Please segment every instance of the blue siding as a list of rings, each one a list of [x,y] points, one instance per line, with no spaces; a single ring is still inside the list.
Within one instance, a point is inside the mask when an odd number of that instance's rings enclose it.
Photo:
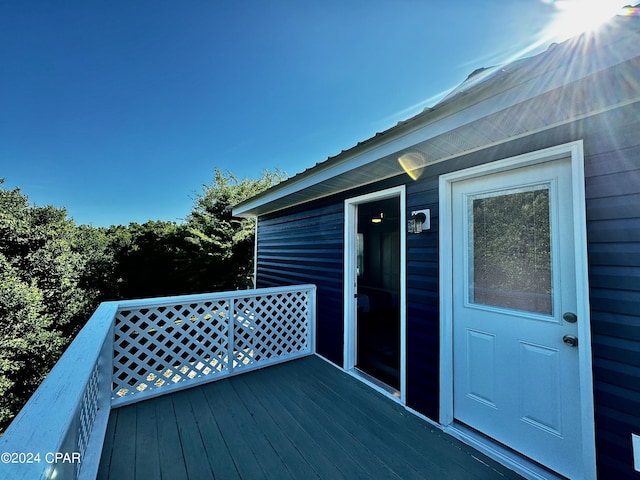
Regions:
[[[439,409],[439,291],[438,247],[439,241],[438,178],[433,176],[407,184],[407,210],[431,209],[431,229],[418,235],[414,234],[407,234],[407,394],[407,404],[437,422]]]
[[[590,142],[585,168],[586,177],[587,223],[592,331],[598,473],[603,478],[640,478],[632,469],[631,433],[640,433],[640,317],[640,148],[637,133],[640,126],[640,112],[635,108],[635,121],[604,130]]]
[[[317,285],[317,331],[316,344],[318,353],[339,365],[343,365],[344,322],[343,317],[344,202],[347,198],[391,187],[399,184],[401,180],[395,179],[324,199],[284,211],[263,216],[258,219],[257,268],[257,287],[263,287],[305,283],[312,283]]]
[[[286,215],[275,215],[260,217],[258,221],[257,287],[265,287],[304,283],[312,283],[317,285],[317,352],[338,364],[342,364],[343,314],[343,238],[344,210],[342,204],[336,203],[308,207],[298,211],[288,211]]]
[[[432,230],[419,235],[407,235],[407,376],[407,404],[437,422],[439,415],[439,391],[438,178],[441,174],[580,139],[584,139],[586,185],[588,250],[593,351],[595,416],[598,474],[600,478],[640,478],[633,469],[631,434],[640,432],[640,275],[640,104],[632,104],[576,122],[434,165],[417,181],[400,177],[283,212],[261,217],[258,224],[258,286],[313,282],[318,285],[318,352],[338,364],[342,365],[343,333],[343,202],[346,198],[404,183],[407,190],[407,210],[431,208]]]

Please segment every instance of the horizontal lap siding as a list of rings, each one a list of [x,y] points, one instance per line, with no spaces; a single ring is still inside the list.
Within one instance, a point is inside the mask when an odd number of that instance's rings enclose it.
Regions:
[[[432,228],[422,234],[407,234],[407,404],[437,422],[439,394],[438,181],[439,175],[477,165],[577,140],[584,140],[587,214],[587,229],[593,354],[598,474],[602,478],[639,478],[633,470],[630,434],[640,432],[640,334],[640,106],[636,103],[523,138],[427,167],[417,182],[404,177],[336,196],[333,200],[316,203],[260,218],[258,249],[258,286],[268,286],[312,282],[318,284],[318,352],[342,365],[343,311],[343,199],[405,183],[407,195],[407,211],[431,208]]]
[[[431,208],[433,230],[417,235],[408,235],[408,389],[407,396],[409,405],[433,419],[438,421],[439,382],[438,243],[438,203],[437,178],[441,174],[578,140],[584,140],[588,252],[593,355],[597,461],[599,478],[640,478],[633,469],[631,433],[640,433],[640,312],[640,135],[640,104],[636,103],[563,126],[457,158],[426,169],[419,181],[407,183],[407,210]]]
[[[341,203],[332,204],[295,211],[289,211],[285,214],[260,217],[258,223],[257,267],[257,287],[266,287],[308,283],[317,285],[317,329],[316,344],[318,353],[342,366],[343,312],[343,253],[344,209]]]
[[[601,478],[639,478],[640,474],[634,472],[630,433],[640,433],[640,313],[640,140],[638,136],[640,129],[640,107],[626,107],[625,122],[611,122],[585,140],[585,165],[591,314],[598,473]]]
[[[344,200],[353,197],[399,185],[402,181],[397,178],[380,182],[293,208],[258,217],[257,269],[257,287],[264,287],[306,283],[314,283],[317,287],[317,329],[316,342],[317,352],[338,365],[343,366],[344,326],[343,316],[344,236]]]
[[[338,195],[326,200],[258,218],[258,255],[257,282],[259,287],[275,286],[299,283],[315,283],[318,287],[318,324],[317,347],[318,352],[339,365],[343,365],[343,278],[344,200],[367,193],[379,191],[402,183],[405,178],[397,178]],[[439,341],[438,292],[438,195],[437,176],[407,184],[407,211],[431,208],[431,231],[418,235],[408,235],[407,256],[407,405],[435,420],[438,416]]]
[[[407,405],[437,422],[439,407],[439,312],[438,228],[439,224],[438,195],[438,177],[429,176],[407,184],[406,190],[408,215],[415,210],[430,209],[431,219],[431,229],[418,234],[407,234],[407,394]]]

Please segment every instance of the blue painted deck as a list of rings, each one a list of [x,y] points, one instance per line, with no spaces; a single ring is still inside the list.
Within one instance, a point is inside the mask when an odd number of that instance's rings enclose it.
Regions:
[[[520,479],[518,475],[411,414],[401,406],[316,356],[311,356],[113,410],[110,417],[98,479],[198,479],[358,479]]]

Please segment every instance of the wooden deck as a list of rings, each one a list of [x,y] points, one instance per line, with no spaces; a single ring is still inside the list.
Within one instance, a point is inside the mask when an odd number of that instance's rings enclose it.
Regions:
[[[328,479],[520,479],[518,475],[404,410],[401,406],[317,357],[312,356],[116,409],[111,412],[98,478],[123,480],[130,479],[303,479],[319,478]]]

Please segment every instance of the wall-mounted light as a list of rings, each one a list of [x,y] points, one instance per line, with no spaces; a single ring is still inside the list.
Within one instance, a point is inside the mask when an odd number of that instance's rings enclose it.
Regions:
[[[371,220],[372,223],[377,224],[382,223],[382,222],[384,218],[384,213],[382,212],[380,212],[379,216],[375,217],[372,217]]]
[[[430,230],[430,209],[423,209],[425,210],[412,211],[411,216],[407,221],[407,233],[420,233],[425,230]]]

